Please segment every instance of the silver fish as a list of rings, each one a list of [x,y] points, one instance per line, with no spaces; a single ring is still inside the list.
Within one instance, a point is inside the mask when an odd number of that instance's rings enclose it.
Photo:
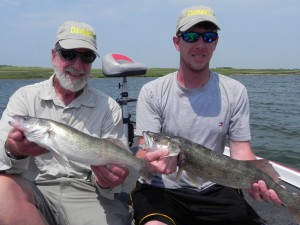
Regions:
[[[179,137],[171,137],[164,134],[147,131],[143,133],[145,144],[140,146],[140,148],[151,151],[164,148],[170,151],[169,156],[178,156],[178,163],[179,171],[176,177],[180,177],[182,170],[185,170],[190,178],[195,181],[200,177],[222,185],[234,188],[251,189],[252,184],[260,180],[264,181],[269,189],[273,189],[278,195],[289,212],[294,218],[297,223],[300,224],[300,196],[292,193],[286,190],[279,184],[280,180],[279,175],[269,162],[268,160],[251,160],[247,161],[237,160],[231,158],[215,152],[207,148],[189,140]]]
[[[148,181],[150,176],[146,169],[146,163],[145,161],[134,156],[128,147],[114,139],[102,139],[91,136],[66,125],[52,120],[27,116],[14,115],[9,123],[12,126],[20,130],[22,130],[28,141],[33,142],[47,149],[52,152],[54,156],[61,164],[66,165],[70,160],[89,165],[99,165],[114,164],[131,167],[137,170]]]

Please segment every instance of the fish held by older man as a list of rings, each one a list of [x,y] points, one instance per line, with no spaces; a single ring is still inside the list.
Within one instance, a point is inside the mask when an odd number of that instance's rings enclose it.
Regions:
[[[201,178],[209,180],[215,183],[234,188],[247,189],[251,189],[253,184],[254,183],[263,180],[268,188],[275,191],[297,223],[300,224],[300,196],[292,193],[283,188],[279,183],[280,181],[279,175],[269,162],[268,160],[248,160],[244,161],[240,160],[236,160],[213,151],[201,145],[181,137],[173,137],[160,133],[156,133],[145,131],[143,133],[145,144],[141,145],[140,148],[152,151],[160,149],[167,149],[170,151],[169,156],[178,156],[178,164],[179,170],[176,176],[179,178],[182,171],[185,170],[186,174],[195,182]]]
[[[26,116],[14,115],[9,123],[12,126],[22,131],[29,142],[33,142],[47,149],[53,153],[53,155],[62,165],[67,166],[70,160],[89,165],[102,165],[113,164],[135,168],[148,182],[151,176],[146,168],[146,163],[145,161],[134,156],[128,147],[114,139],[106,138],[99,138],[91,136],[66,125],[52,120],[41,118]]]

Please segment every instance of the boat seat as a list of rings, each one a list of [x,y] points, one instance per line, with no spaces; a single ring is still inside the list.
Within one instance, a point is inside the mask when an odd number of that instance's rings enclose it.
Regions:
[[[105,55],[102,60],[102,69],[104,76],[109,77],[120,77],[135,76],[142,75],[146,74],[147,70],[147,68],[144,63],[140,63],[122,54],[112,53],[114,54],[109,54]]]

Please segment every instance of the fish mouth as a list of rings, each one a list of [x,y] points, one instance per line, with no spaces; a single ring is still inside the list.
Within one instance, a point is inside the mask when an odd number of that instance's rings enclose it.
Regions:
[[[11,126],[24,132],[36,124],[36,121],[32,118],[34,117],[18,115],[14,115],[10,117],[13,119],[8,122]]]
[[[153,144],[153,143],[150,133],[147,131],[143,131],[142,133],[144,140],[144,144],[140,144],[139,147],[145,150],[147,150],[151,149],[151,148]]]
[[[20,128],[21,125],[23,121],[24,120],[22,116],[17,115],[13,115],[12,118],[13,119],[8,122],[11,126],[16,128]]]
[[[145,146],[149,146],[150,144],[150,138],[147,131],[143,131],[142,133],[144,140],[144,144]]]

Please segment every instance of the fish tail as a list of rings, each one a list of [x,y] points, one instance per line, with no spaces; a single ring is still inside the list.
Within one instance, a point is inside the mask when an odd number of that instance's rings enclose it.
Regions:
[[[287,205],[286,206],[286,207],[289,212],[293,217],[298,224],[300,224],[300,196],[296,194],[294,194],[293,201],[293,202]]]

